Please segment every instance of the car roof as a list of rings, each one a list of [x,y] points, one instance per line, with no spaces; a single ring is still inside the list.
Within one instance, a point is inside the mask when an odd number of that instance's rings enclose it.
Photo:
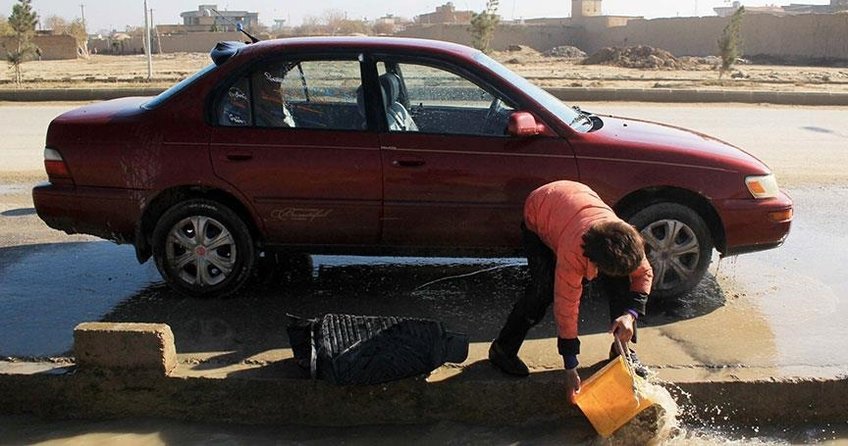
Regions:
[[[299,37],[268,40],[250,44],[241,50],[244,54],[276,53],[288,50],[343,49],[356,49],[376,51],[383,50],[410,52],[410,54],[433,53],[447,54],[464,58],[473,58],[479,51],[470,47],[454,43],[434,40],[413,38],[395,37],[347,36],[343,37]]]

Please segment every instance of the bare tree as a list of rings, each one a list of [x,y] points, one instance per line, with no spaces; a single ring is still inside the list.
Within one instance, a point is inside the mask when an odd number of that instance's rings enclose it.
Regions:
[[[74,37],[78,52],[86,58],[88,55],[88,34],[84,23],[80,17],[69,22],[63,18],[56,15],[50,15],[45,21],[45,26],[50,30],[52,35],[68,35]]]
[[[378,22],[373,25],[372,30],[373,33],[379,35],[387,35],[394,34],[395,30],[395,24],[388,22]]]
[[[63,18],[57,15],[52,15],[47,17],[44,21],[44,26],[54,35],[59,35],[66,34],[68,29],[68,22]]]
[[[4,37],[8,36],[12,36],[14,35],[14,31],[9,24],[9,23],[5,17],[1,16],[0,17],[0,36]]]
[[[322,18],[322,23],[327,27],[327,32],[331,35],[335,35],[340,33],[345,22],[347,22],[347,15],[344,11],[332,9],[324,11]]]
[[[304,36],[315,35],[323,34],[323,28],[321,24],[321,19],[315,16],[305,16],[303,19],[302,24],[294,29],[294,35]]]
[[[741,31],[742,19],[745,12],[744,7],[740,7],[733,14],[728,24],[724,29],[721,36],[718,41],[719,51],[719,55],[721,59],[721,65],[719,71],[719,78],[721,78],[725,72],[729,71],[741,55],[741,50],[742,40]]]

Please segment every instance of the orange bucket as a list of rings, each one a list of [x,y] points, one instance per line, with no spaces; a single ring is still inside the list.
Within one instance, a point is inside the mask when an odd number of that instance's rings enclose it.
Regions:
[[[596,430],[602,437],[607,438],[645,409],[651,406],[655,403],[639,394],[638,387],[643,379],[634,375],[624,355],[620,355],[582,383],[580,392],[575,395],[576,404],[582,411]]]

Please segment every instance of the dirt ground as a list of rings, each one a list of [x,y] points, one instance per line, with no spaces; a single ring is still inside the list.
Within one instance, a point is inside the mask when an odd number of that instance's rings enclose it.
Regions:
[[[581,65],[581,59],[545,56],[528,47],[518,47],[513,51],[496,52],[492,55],[511,69],[543,87],[644,88],[717,89],[848,92],[848,67],[822,67],[739,64],[721,80],[713,62],[708,59],[679,58],[686,62],[674,65],[686,67],[675,69],[650,69],[628,68],[605,65]],[[24,84],[20,88],[30,89],[47,88],[108,88],[138,86],[166,87],[195,72],[211,61],[206,53],[178,53],[153,56],[153,81],[148,84],[146,58],[142,55],[111,56],[107,55],[94,55],[87,59],[52,61],[30,61],[23,65]],[[18,88],[12,81],[13,71],[0,69],[0,89]]]

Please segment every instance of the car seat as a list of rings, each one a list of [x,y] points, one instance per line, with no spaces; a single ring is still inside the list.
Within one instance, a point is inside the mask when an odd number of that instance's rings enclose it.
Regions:
[[[394,73],[387,73],[380,76],[379,80],[382,91],[388,125],[390,131],[419,131],[418,127],[407,110],[398,100],[400,89],[400,78]]]

